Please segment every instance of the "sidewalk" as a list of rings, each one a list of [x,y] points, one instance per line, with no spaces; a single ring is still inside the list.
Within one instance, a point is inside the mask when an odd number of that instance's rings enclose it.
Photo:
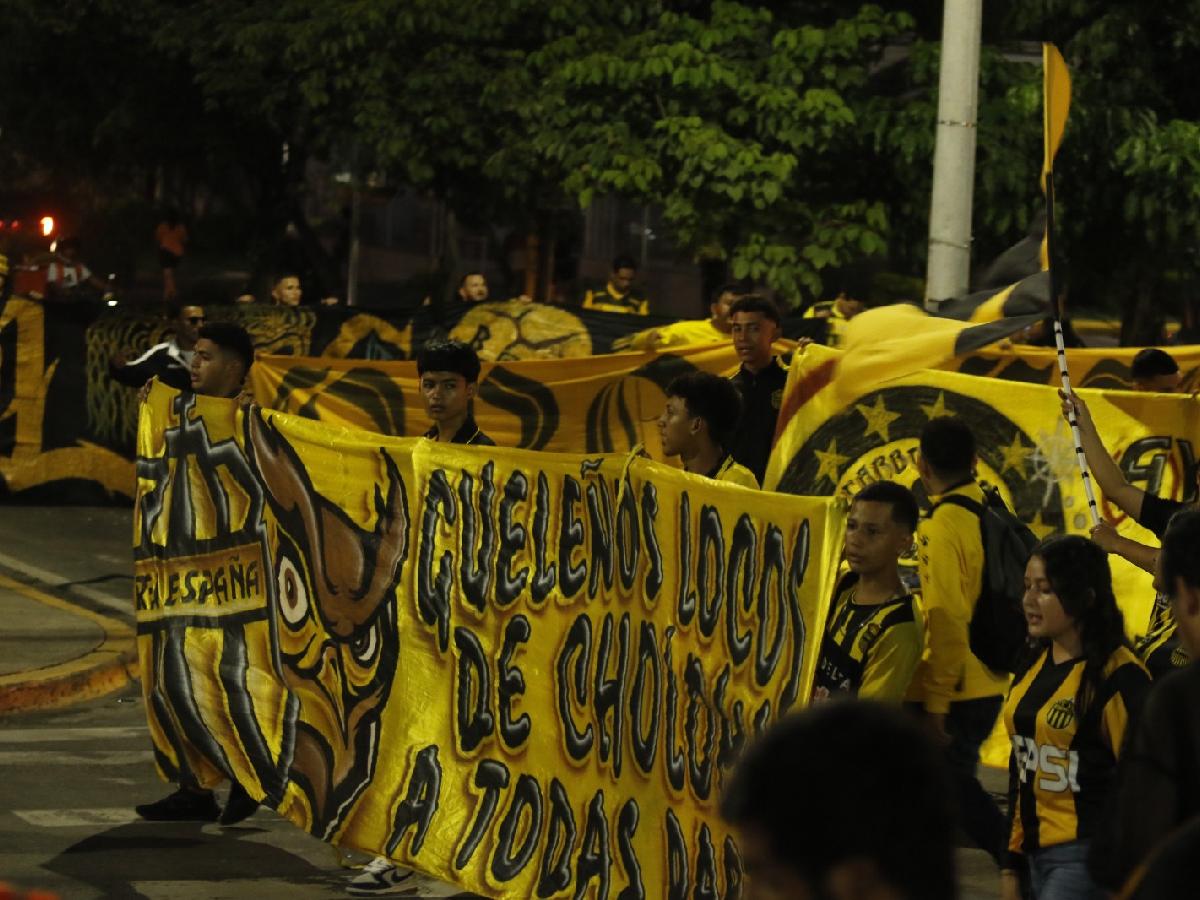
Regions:
[[[131,508],[95,508],[0,506],[0,715],[58,706],[117,690],[137,677],[136,645],[130,596],[132,568],[130,545],[132,514]]]

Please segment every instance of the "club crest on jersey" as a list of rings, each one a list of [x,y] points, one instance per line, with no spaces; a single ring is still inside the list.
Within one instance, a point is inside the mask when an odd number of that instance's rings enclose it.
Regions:
[[[1055,702],[1048,711],[1046,715],[1047,724],[1052,728],[1058,730],[1063,730],[1069,727],[1074,719],[1074,701],[1071,697]]]
[[[873,645],[881,634],[881,626],[876,622],[870,622],[865,625],[859,641],[859,648],[865,654]]]

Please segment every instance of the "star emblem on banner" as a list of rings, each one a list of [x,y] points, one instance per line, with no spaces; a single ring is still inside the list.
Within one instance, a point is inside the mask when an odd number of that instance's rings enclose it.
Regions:
[[[1002,459],[1001,474],[1011,468],[1016,471],[1018,475],[1024,475],[1025,462],[1029,454],[1030,449],[1023,444],[1020,433],[1015,433],[1011,444],[1007,446],[1002,446],[999,450]]]
[[[945,404],[945,399],[944,392],[939,391],[936,401],[932,404],[920,404],[921,408],[924,412],[927,418],[931,420],[936,418],[945,417],[950,414]]]
[[[814,452],[819,462],[819,466],[815,481],[818,485],[823,478],[828,478],[836,488],[838,480],[840,467],[849,461],[849,457],[838,453],[836,438],[829,443],[828,450],[815,450]]]
[[[1056,527],[1044,521],[1042,509],[1038,511],[1034,519],[1029,523],[1029,527],[1039,540],[1043,539],[1056,532]]]
[[[874,405],[858,404],[854,407],[866,420],[865,434],[873,433],[878,435],[885,444],[890,441],[888,432],[889,426],[901,415],[887,409],[882,396],[878,396]]]

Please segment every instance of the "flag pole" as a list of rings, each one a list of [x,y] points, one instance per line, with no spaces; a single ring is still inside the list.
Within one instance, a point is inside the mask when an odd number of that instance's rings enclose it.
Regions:
[[[1054,313],[1053,324],[1063,394],[1068,401],[1069,414],[1068,419],[1071,428],[1077,462],[1083,484],[1093,527],[1101,522],[1089,467],[1082,445],[1082,441],[1074,403],[1066,355],[1062,321],[1064,314],[1054,262],[1054,186],[1053,171],[1051,167],[1045,173],[1045,193],[1047,202],[1046,245],[1052,307]]]

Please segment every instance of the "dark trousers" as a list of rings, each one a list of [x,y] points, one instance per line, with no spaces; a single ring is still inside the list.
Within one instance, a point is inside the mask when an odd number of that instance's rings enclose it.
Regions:
[[[961,827],[975,844],[987,852],[999,863],[1003,858],[1009,838],[1009,823],[991,796],[983,787],[977,777],[980,748],[992,731],[1004,700],[1001,696],[990,697],[952,702],[945,720],[946,730],[951,739],[945,751],[952,778]]]

